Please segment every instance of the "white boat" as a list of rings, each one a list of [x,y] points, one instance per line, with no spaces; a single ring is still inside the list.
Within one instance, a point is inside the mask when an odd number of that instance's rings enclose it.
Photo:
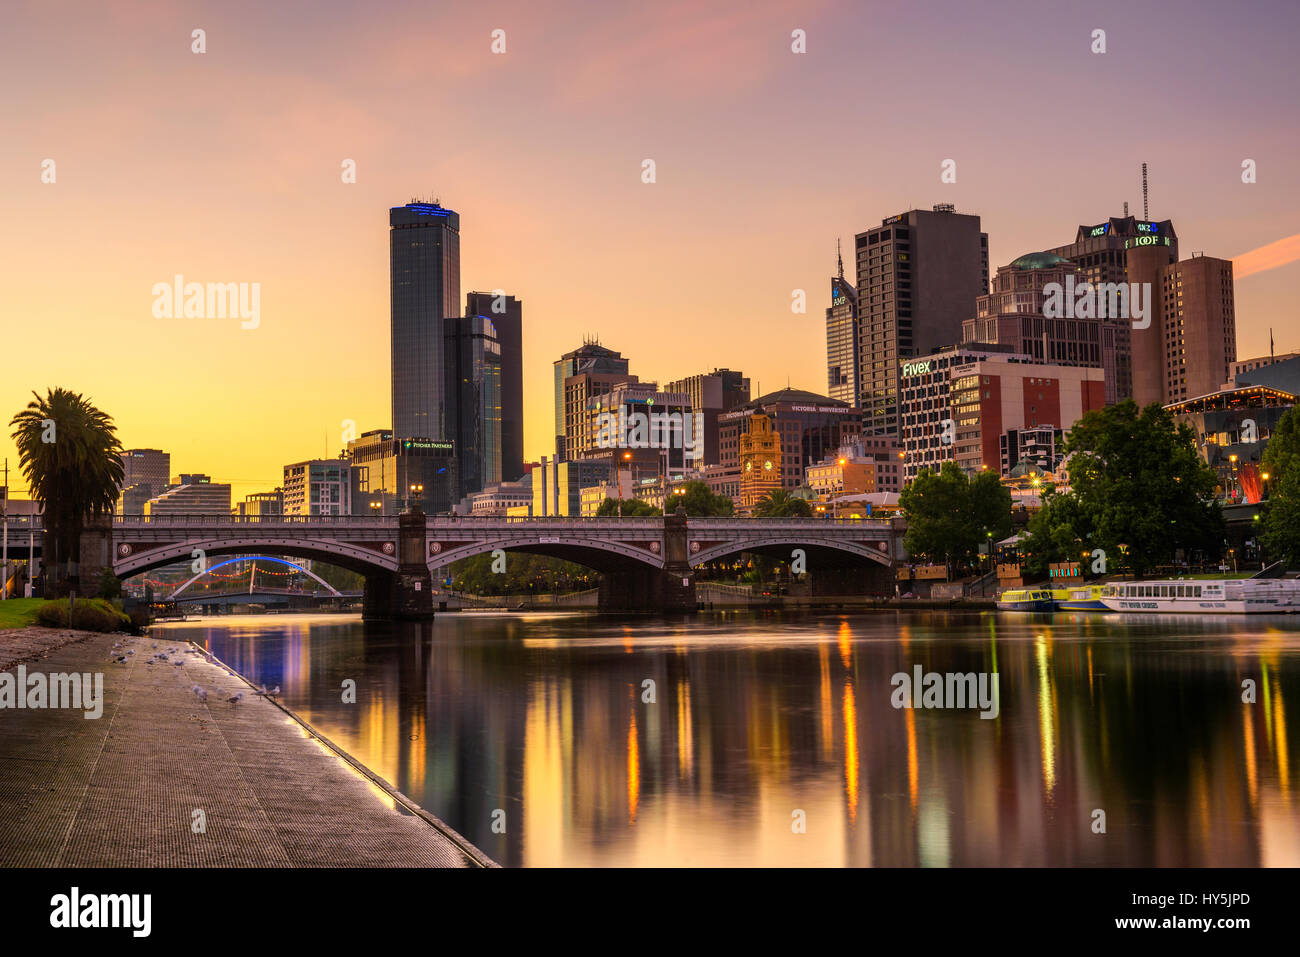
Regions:
[[[1300,612],[1300,581],[1275,579],[1240,579],[1206,580],[1178,579],[1117,583],[1104,586],[1100,601],[1112,611],[1132,613],[1226,614],[1274,614]]]

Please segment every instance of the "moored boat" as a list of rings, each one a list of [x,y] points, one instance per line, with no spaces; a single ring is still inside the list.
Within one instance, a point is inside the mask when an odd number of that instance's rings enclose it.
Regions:
[[[1062,589],[1055,589],[1053,593],[1056,609],[1062,611],[1086,611],[1107,612],[1111,610],[1102,602],[1102,596],[1105,586],[1099,585],[1089,585]]]
[[[1300,581],[1281,579],[1223,579],[1219,580],[1173,580],[1126,582],[1104,586],[1101,601],[1109,610],[1130,613],[1231,614],[1274,614],[1300,612]]]
[[[1039,612],[1050,612],[1054,610],[1055,603],[1051,590],[1044,588],[1011,588],[1002,592],[995,606],[1000,610]]]

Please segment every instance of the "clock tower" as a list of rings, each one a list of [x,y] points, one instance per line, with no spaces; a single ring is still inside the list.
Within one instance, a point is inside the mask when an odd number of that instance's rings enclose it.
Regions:
[[[741,474],[740,489],[740,509],[745,512],[751,511],[756,503],[770,490],[783,488],[780,434],[773,430],[770,417],[760,413],[750,417],[749,430],[738,437]]]

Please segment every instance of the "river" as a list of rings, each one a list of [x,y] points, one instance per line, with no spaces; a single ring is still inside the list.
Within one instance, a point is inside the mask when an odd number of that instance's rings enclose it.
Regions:
[[[1286,618],[915,612],[820,614],[717,612],[681,619],[570,614],[446,614],[423,624],[374,623],[339,615],[226,616],[154,626],[158,634],[195,641],[256,683],[282,687],[281,702],[505,866],[1056,866],[1060,865],[1299,866],[1300,832],[1295,704],[1300,698],[1300,621]],[[996,707],[897,707],[899,674],[912,674],[996,673]]]

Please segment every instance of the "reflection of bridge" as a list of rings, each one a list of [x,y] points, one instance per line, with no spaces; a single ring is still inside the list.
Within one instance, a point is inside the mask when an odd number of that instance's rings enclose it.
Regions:
[[[82,544],[82,577],[93,580],[107,563],[120,578],[178,562],[259,551],[309,558],[352,569],[366,576],[365,613],[372,617],[424,617],[432,613],[432,580],[442,578],[449,563],[476,555],[514,550],[550,556],[589,566],[603,572],[599,607],[612,610],[694,609],[694,568],[704,563],[728,559],[745,550],[790,559],[795,549],[803,549],[814,591],[892,590],[891,569],[902,558],[901,527],[888,521],[808,519],[689,519],[683,515],[649,518],[546,518],[538,519],[429,517],[417,512],[395,516],[278,516],[261,519],[229,515],[121,516],[86,529]]]

